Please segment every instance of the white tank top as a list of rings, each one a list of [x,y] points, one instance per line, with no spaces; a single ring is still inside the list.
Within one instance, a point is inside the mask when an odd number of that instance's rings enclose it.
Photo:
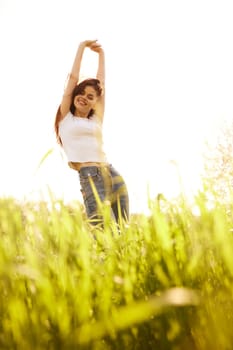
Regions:
[[[83,118],[74,116],[70,111],[59,124],[59,135],[61,139],[64,151],[66,155],[69,162],[107,162],[106,156],[103,147],[102,126],[96,115],[89,118]]]

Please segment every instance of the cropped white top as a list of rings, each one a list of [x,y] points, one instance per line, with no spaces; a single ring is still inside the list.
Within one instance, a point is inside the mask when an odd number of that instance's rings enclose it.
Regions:
[[[74,116],[70,111],[59,124],[59,135],[61,139],[64,151],[66,155],[69,162],[81,162],[79,163],[88,162],[107,162],[106,156],[103,147],[102,126],[98,118],[94,115],[88,119],[89,118],[85,118]]]

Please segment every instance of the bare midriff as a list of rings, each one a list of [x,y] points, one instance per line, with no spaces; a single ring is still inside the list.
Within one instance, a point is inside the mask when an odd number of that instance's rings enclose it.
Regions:
[[[80,163],[78,162],[68,162],[69,166],[73,169],[74,169],[78,171],[82,168],[84,167],[95,166],[99,167],[100,166],[105,166],[109,164],[105,163],[91,162]]]

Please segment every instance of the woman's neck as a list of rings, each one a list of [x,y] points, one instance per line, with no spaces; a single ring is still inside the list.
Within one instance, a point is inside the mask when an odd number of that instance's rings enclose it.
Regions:
[[[75,113],[74,116],[77,117],[82,118],[86,118],[89,116],[87,114],[77,113]]]
[[[87,118],[88,117],[88,113],[78,112],[80,111],[75,111],[74,115],[77,117],[83,118]]]

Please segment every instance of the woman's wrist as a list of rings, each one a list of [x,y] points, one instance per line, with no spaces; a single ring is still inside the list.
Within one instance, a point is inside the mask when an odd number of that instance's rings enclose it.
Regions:
[[[79,47],[86,47],[87,43],[87,41],[82,41],[84,42],[80,42]]]

